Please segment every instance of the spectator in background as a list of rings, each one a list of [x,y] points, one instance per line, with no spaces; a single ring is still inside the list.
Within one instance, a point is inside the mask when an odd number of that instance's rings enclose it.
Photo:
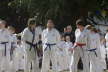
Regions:
[[[73,30],[72,32],[72,27],[73,26],[69,25],[66,27],[66,31],[64,28],[64,36],[70,36],[71,40],[72,43],[73,41],[73,44],[75,40],[75,36]]]

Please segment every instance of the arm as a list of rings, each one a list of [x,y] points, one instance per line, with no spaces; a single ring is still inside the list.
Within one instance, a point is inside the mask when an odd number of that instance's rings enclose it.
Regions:
[[[57,30],[56,32],[56,41],[59,42],[60,42],[60,34]]]
[[[24,43],[27,39],[27,30],[25,29],[22,33],[22,34],[21,38]]]

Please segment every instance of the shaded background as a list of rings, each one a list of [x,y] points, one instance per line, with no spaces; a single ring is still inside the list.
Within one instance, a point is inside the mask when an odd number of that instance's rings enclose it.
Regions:
[[[15,28],[16,26],[17,32],[21,32],[25,27],[27,23],[28,18],[33,17],[35,17],[37,22],[37,24],[45,25],[46,23],[47,18],[53,18],[55,22],[57,28],[61,31],[62,31],[64,26],[71,24],[75,30],[75,20],[79,18],[79,17],[83,17],[86,21],[86,19],[88,16],[88,12],[92,12],[92,14],[96,16],[100,19],[101,19],[102,13],[104,13],[107,19],[108,15],[108,0],[0,0],[0,17],[1,19],[5,19],[8,23],[8,25],[13,25]]]

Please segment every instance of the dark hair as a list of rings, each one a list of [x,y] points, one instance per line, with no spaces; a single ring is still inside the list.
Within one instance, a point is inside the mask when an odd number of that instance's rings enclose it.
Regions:
[[[86,26],[85,25],[85,23],[83,19],[79,19],[76,21],[76,25]]]
[[[98,32],[96,28],[94,27],[93,26],[90,30],[96,33]]]

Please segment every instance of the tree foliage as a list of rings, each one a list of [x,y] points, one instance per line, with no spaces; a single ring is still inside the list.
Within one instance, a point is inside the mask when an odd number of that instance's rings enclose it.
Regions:
[[[0,6],[4,7],[1,9],[3,12],[9,9],[10,10],[9,15],[5,15],[5,16],[9,16],[9,18],[12,14],[14,17],[14,18],[18,19],[23,20],[22,22],[27,20],[30,17],[35,17],[38,23],[40,23],[44,25],[46,21],[47,18],[53,18],[58,27],[63,27],[67,25],[68,24],[72,24],[74,25],[76,19],[80,17],[81,16],[86,17],[88,15],[88,11],[91,11],[95,13],[98,10],[107,9],[108,7],[108,0],[7,0],[7,2],[5,1],[0,2]],[[5,3],[5,5],[2,4]],[[2,10],[3,8],[4,10]],[[6,14],[5,12],[4,14]],[[24,23],[26,23],[25,21]]]

